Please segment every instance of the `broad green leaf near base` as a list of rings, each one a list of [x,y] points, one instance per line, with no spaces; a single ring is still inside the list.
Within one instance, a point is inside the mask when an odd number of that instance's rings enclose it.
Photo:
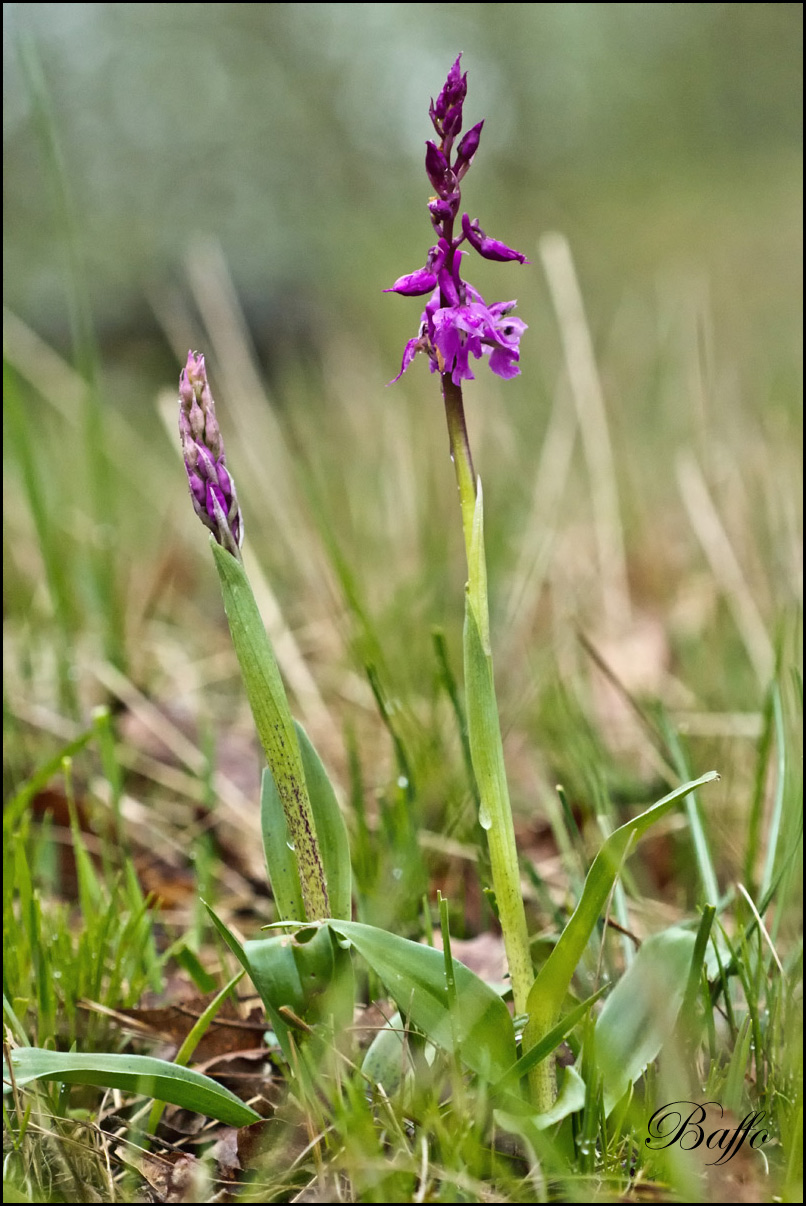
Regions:
[[[540,1113],[509,1095],[505,1106],[494,1109],[494,1119],[501,1128],[524,1139],[537,1152],[540,1144],[535,1142],[534,1133],[542,1131],[585,1108],[586,1084],[574,1066],[565,1068],[559,1093],[551,1108],[547,1111]]]
[[[383,982],[399,1008],[437,1047],[453,1052],[455,1033],[458,1057],[473,1071],[488,1081],[498,1081],[515,1062],[516,1054],[513,1024],[506,1005],[495,991],[461,963],[454,959],[456,998],[453,1011],[449,1011],[443,952],[364,924],[331,919],[328,923],[333,931],[350,942]]]
[[[354,983],[351,956],[328,927],[324,925],[316,928],[306,927],[294,936],[290,934],[248,941],[243,948],[250,975],[266,1007],[275,1029],[284,1022],[279,1011],[284,1007],[289,1008],[310,1027],[319,1023],[333,1024],[338,1033],[352,1023],[354,1000]]]
[[[288,1037],[288,1026],[282,1018],[273,1008],[270,1001],[263,994],[260,987],[255,980],[252,967],[243,946],[228,927],[217,915],[207,902],[202,901],[217,932],[253,981],[260,994],[280,1046],[287,1059],[291,1057],[291,1049]]]
[[[412,1071],[412,1062],[405,1039],[405,1024],[400,1013],[396,1012],[385,1026],[378,1032],[367,1050],[361,1065],[361,1072],[373,1083],[381,1086],[388,1097],[392,1097],[403,1082],[404,1076]]]
[[[11,1054],[11,1063],[16,1082],[20,1086],[41,1079],[119,1089],[170,1103],[216,1119],[234,1127],[246,1126],[259,1121],[261,1117],[232,1093],[213,1080],[193,1070],[152,1057],[123,1054],[103,1054],[63,1053],[32,1047],[16,1048]]]
[[[696,934],[676,926],[646,939],[605,1003],[595,1027],[595,1046],[597,1067],[603,1078],[605,1111],[608,1115],[627,1090],[641,1075],[673,1033],[685,992],[696,941]]]

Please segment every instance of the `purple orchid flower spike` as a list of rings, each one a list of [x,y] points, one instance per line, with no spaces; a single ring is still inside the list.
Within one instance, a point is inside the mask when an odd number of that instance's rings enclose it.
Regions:
[[[469,748],[479,793],[481,824],[488,830],[491,873],[511,979],[516,1013],[526,1012],[534,980],[527,923],[520,886],[520,874],[495,693],[490,632],[481,481],[475,472],[464,411],[463,382],[474,378],[473,363],[487,356],[490,370],[505,381],[519,374],[520,340],[526,325],[512,314],[515,301],[488,304],[462,274],[466,257],[476,254],[487,260],[528,262],[523,254],[486,234],[477,221],[461,213],[461,183],[478,154],[483,121],[461,134],[468,78],[461,72],[459,55],[429,113],[437,139],[426,142],[425,171],[436,194],[427,202],[430,220],[437,237],[423,268],[399,278],[388,291],[410,296],[429,293],[417,335],[407,341],[397,381],[421,351],[427,356],[432,374],[438,372],[460,505],[468,571],[465,599],[464,656]],[[546,1060],[529,1074],[538,1109],[547,1111],[554,1097]]]
[[[223,443],[215,414],[215,405],[207,379],[204,355],[190,350],[185,368],[181,372],[179,390],[179,427],[183,454],[193,506],[196,513],[222,546],[238,560],[243,539],[243,522],[233,482],[226,467]]]
[[[453,233],[461,202],[460,183],[470,168],[479,146],[483,120],[466,131],[453,154],[453,143],[462,130],[463,107],[467,90],[467,75],[460,72],[461,54],[452,66],[437,100],[430,103],[429,115],[439,141],[426,141],[425,171],[436,195],[427,202],[431,221],[439,242],[430,249],[425,267],[401,277],[386,291],[412,297],[432,293],[422,315],[419,334],[407,343],[397,381],[420,351],[427,353],[432,371],[448,375],[455,386],[474,377],[469,360],[489,356],[490,369],[505,380],[519,374],[519,340],[527,325],[510,316],[516,302],[487,305],[481,295],[461,275],[462,242],[489,261],[529,263],[525,256],[498,240],[487,236],[477,221],[464,214],[459,235]]]

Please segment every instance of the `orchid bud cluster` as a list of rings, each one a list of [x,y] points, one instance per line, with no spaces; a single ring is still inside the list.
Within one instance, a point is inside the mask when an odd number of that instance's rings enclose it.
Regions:
[[[460,55],[452,66],[446,82],[435,103],[432,99],[429,114],[439,142],[427,140],[425,169],[436,194],[427,205],[437,241],[429,250],[424,268],[399,278],[389,290],[409,297],[432,293],[423,313],[419,334],[407,343],[398,380],[419,351],[428,355],[432,372],[448,373],[456,387],[465,379],[474,379],[468,359],[490,355],[490,369],[505,380],[519,374],[519,340],[527,325],[511,315],[515,301],[487,305],[478,291],[461,278],[461,258],[468,253],[460,248],[465,242],[486,260],[528,262],[523,254],[486,235],[477,221],[462,213],[460,234],[453,234],[461,203],[460,183],[471,165],[479,145],[483,121],[476,124],[454,146],[462,128],[463,106],[467,89],[467,74],[460,74]]]
[[[213,534],[220,545],[238,559],[243,538],[243,523],[234,484],[226,467],[223,443],[215,414],[215,404],[208,384],[204,356],[190,350],[185,368],[181,372],[179,390],[179,425],[183,455],[193,505],[197,515]]]

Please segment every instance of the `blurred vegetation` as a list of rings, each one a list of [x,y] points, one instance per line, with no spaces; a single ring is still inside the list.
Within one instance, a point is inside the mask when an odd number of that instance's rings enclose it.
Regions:
[[[290,336],[308,347],[343,322],[374,339],[398,330],[401,312],[378,304],[378,288],[421,259],[427,240],[422,148],[429,129],[423,104],[459,48],[470,73],[472,113],[486,118],[482,163],[466,201],[517,244],[531,247],[540,231],[560,227],[579,251],[595,309],[608,310],[635,278],[693,269],[712,276],[718,289],[779,295],[779,316],[790,312],[797,258],[794,247],[801,123],[801,7],[793,4],[361,4],[283,5],[13,4],[5,6],[4,135],[7,305],[57,334],[64,323],[64,236],[18,52],[20,38],[35,36],[58,126],[96,313],[105,340],[123,336],[138,349],[153,326],[145,301],[182,279],[184,258],[195,236],[212,236],[221,244],[266,361],[282,357]]]
[[[6,348],[20,409],[9,446],[11,503],[22,471],[30,504],[8,508],[7,599],[12,614],[25,614],[39,577],[33,545],[43,548],[54,620],[65,647],[99,618],[107,657],[142,676],[142,608],[161,610],[167,571],[219,607],[171,444],[153,406],[160,389],[171,391],[188,345],[206,350],[252,546],[293,628],[301,624],[325,697],[346,664],[390,660],[401,685],[419,694],[434,675],[427,625],[446,624],[453,655],[461,608],[461,556],[438,392],[423,362],[386,391],[419,316],[418,303],[380,293],[396,276],[421,264],[430,239],[421,146],[429,131],[426,104],[459,47],[470,75],[467,121],[486,118],[480,154],[464,201],[489,231],[530,254],[532,266],[481,264],[472,279],[490,299],[516,296],[529,329],[522,344],[524,375],[503,387],[487,373],[467,392],[471,438],[486,485],[493,610],[510,636],[499,640],[504,708],[550,735],[557,715],[552,683],[557,661],[568,669],[568,623],[597,628],[602,588],[593,544],[589,470],[575,436],[561,340],[537,242],[559,229],[572,248],[605,396],[631,591],[637,615],[662,620],[672,653],[660,659],[682,685],[676,700],[732,712],[759,706],[759,681],[736,624],[736,582],[718,574],[693,529],[677,460],[690,453],[699,465],[770,646],[800,597],[800,5],[43,5],[5,7],[6,306],[91,380],[89,391],[6,324]],[[531,591],[525,619],[512,628],[516,595]],[[564,447],[569,463],[552,475],[552,461]]]
[[[470,78],[467,120],[486,119],[481,151],[464,201],[488,230],[529,253],[533,266],[480,264],[473,281],[489,298],[517,296],[526,323],[521,377],[507,385],[481,378],[468,395],[470,434],[486,484],[493,603],[503,624],[535,560],[545,559],[551,609],[538,601],[501,658],[515,713],[530,692],[518,663],[526,638],[541,683],[569,621],[596,626],[601,590],[592,556],[590,486],[579,447],[556,483],[547,460],[574,436],[559,333],[537,246],[546,231],[561,230],[571,245],[603,382],[632,593],[639,613],[663,617],[673,644],[672,669],[699,703],[726,710],[757,707],[759,686],[730,615],[735,583],[706,579],[711,566],[688,520],[675,461],[683,451],[697,458],[772,645],[782,616],[799,601],[801,324],[800,5],[45,5],[5,6],[6,306],[91,380],[91,388],[53,373],[47,402],[42,354],[5,331],[24,420],[11,444],[11,495],[22,466],[62,638],[86,626],[88,582],[106,617],[105,653],[118,663],[139,622],[111,614],[134,606],[135,582],[168,559],[206,553],[183,501],[183,481],[153,404],[160,388],[171,390],[188,345],[207,351],[252,545],[293,625],[322,634],[345,603],[352,619],[337,637],[311,641],[311,655],[330,663],[347,632],[361,661],[397,658],[396,672],[419,692],[433,658],[423,632],[460,616],[462,573],[440,406],[424,362],[387,392],[405,341],[417,328],[419,303],[380,294],[395,277],[420,265],[430,240],[421,146],[429,130],[425,106],[459,47]],[[15,613],[37,580],[26,513],[12,505],[8,602]],[[75,440],[87,490],[76,499],[76,460],[58,455]],[[73,566],[57,567],[47,549],[74,549]],[[86,555],[95,566],[89,578],[76,567]]]

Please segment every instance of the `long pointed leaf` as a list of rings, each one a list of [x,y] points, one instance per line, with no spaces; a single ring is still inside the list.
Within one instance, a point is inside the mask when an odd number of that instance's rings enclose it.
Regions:
[[[520,1057],[499,1084],[495,1086],[493,1092],[502,1091],[525,1075],[534,1067],[552,1053],[583,1018],[595,1002],[609,989],[611,985],[603,985],[593,994],[570,1011],[539,1042]]]
[[[514,1063],[516,1055],[513,1025],[507,1007],[495,991],[461,963],[453,960],[457,998],[453,1012],[449,1010],[444,957],[442,952],[365,924],[331,919],[328,925],[338,934],[348,939],[384,983],[401,1011],[436,1045],[447,1051],[453,1051],[455,1034],[459,1057],[473,1071],[487,1080],[498,1081]]]
[[[622,860],[631,843],[641,838],[648,829],[694,789],[717,779],[718,773],[711,771],[696,780],[683,784],[640,815],[613,832],[600,849],[588,873],[581,898],[564,931],[535,981],[528,998],[527,1009],[531,1018],[524,1035],[527,1049],[541,1039],[554,1023],[574,973],[610,891]]]
[[[15,1049],[11,1054],[11,1061],[17,1085],[21,1086],[38,1079],[42,1079],[115,1088],[167,1102],[212,1117],[236,1128],[260,1121],[260,1116],[231,1092],[201,1073],[154,1057],[120,1054],[101,1054],[65,1053],[30,1047]]]
[[[276,1010],[271,997],[263,990],[267,987],[264,981],[258,982],[253,964],[244,947],[204,900],[203,903],[217,931],[254,983],[266,1009],[279,1043],[287,1059],[291,1053],[288,1035],[288,1027]]]

